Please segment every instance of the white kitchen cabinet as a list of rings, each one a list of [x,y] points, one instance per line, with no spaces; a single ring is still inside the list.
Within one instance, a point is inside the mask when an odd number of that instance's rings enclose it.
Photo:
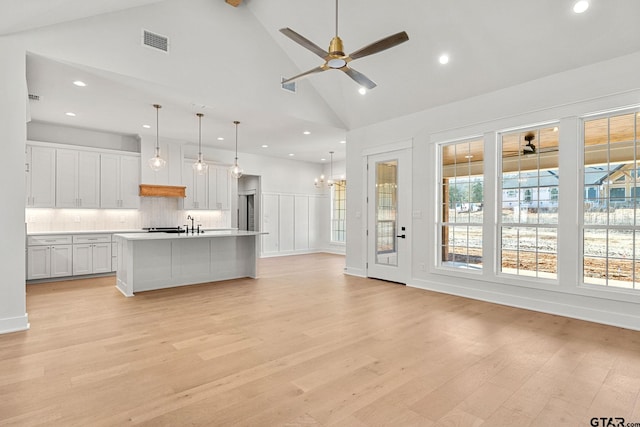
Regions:
[[[56,195],[56,207],[61,208],[100,208],[100,154],[96,152],[90,152],[62,149],[56,149],[56,177],[55,181]]]
[[[136,156],[132,156],[109,154],[101,154],[100,159],[100,207],[105,208],[124,208],[137,209],[140,204],[139,191],[140,177],[140,158]]]
[[[30,236],[28,240],[27,255],[27,279],[30,280],[69,276],[72,276],[72,241],[71,236],[42,236],[32,237]]]
[[[112,271],[111,235],[80,235],[78,236],[73,236],[73,275],[78,275],[104,273]]]
[[[229,168],[225,166],[216,166],[210,165],[208,172],[208,208],[212,210],[230,210],[230,177]]]
[[[26,207],[55,207],[55,182],[56,160],[56,149],[48,147],[26,146],[26,153],[25,169],[26,177]]]
[[[208,209],[208,203],[207,199],[208,191],[208,178],[207,174],[200,175],[194,171],[192,166],[194,161],[188,160],[183,162],[183,180],[182,185],[186,186],[186,196],[184,200],[184,210]]]

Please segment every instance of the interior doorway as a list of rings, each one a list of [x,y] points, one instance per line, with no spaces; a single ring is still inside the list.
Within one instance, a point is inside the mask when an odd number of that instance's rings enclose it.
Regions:
[[[256,175],[244,175],[238,179],[238,193],[237,216],[237,226],[239,230],[254,231],[260,231],[260,197],[261,177]]]

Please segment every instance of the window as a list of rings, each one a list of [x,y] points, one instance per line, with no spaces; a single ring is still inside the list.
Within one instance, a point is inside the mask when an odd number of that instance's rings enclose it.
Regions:
[[[558,162],[558,126],[548,127],[500,134],[500,145],[502,156],[500,189],[498,193],[499,202],[500,264],[500,272],[507,274],[552,279],[557,279],[557,236],[559,185]]]
[[[483,220],[484,186],[483,173],[483,155],[484,143],[482,139],[445,144],[441,146],[440,154],[441,186],[441,198],[442,206],[440,210],[439,226],[440,230],[440,266],[465,269],[481,269],[483,257],[482,250],[483,230],[482,226]]]
[[[637,112],[632,112],[585,120],[584,125],[583,224],[582,230],[583,240],[583,283],[619,288],[640,289],[640,201],[637,196],[640,185],[637,172],[640,165],[640,118]]]
[[[336,180],[332,188],[331,227],[331,241],[335,242],[346,243],[346,180]]]

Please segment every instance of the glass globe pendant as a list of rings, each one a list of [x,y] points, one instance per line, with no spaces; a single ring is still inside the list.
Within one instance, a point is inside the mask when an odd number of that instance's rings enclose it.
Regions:
[[[155,171],[159,171],[166,165],[166,161],[160,156],[159,137],[159,109],[162,108],[160,104],[153,104],[153,107],[156,108],[156,139],[155,156],[149,159],[148,163],[150,168]]]
[[[234,179],[238,179],[239,178],[243,175],[243,171],[241,167],[239,166],[238,161],[238,125],[241,123],[238,121],[234,121],[233,124],[234,122],[236,128],[235,151],[235,159],[234,164],[231,168],[230,171],[231,175]]]
[[[197,161],[193,164],[193,168],[196,173],[200,175],[206,174],[208,169],[208,164],[203,161],[203,156],[201,150],[201,120],[204,114],[198,113],[195,115],[198,117],[199,125],[199,148],[198,157]]]

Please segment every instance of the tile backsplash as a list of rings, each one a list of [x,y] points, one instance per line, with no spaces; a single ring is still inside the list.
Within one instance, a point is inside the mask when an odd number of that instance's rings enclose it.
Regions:
[[[142,197],[139,209],[61,209],[27,208],[25,212],[25,219],[27,223],[27,231],[31,233],[35,232],[68,231],[133,230],[140,229],[144,227],[181,226],[187,224],[186,218],[189,214],[195,218],[195,225],[200,224],[205,228],[227,228],[231,226],[230,211],[187,211],[180,209],[179,199],[154,197]]]

